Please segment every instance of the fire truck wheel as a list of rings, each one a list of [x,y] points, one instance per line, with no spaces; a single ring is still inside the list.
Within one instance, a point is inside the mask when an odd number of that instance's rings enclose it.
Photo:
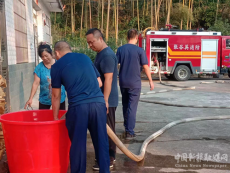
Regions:
[[[189,79],[191,75],[191,71],[190,70],[187,66],[183,65],[179,65],[174,72],[174,74],[173,74],[175,79],[178,81],[185,81]]]

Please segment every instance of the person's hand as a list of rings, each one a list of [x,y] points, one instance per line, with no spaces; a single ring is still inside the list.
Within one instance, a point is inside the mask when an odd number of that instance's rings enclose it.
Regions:
[[[32,103],[32,99],[29,99],[26,103],[24,109],[27,109],[27,106],[30,106],[31,108]]]
[[[150,84],[150,90],[152,91],[154,89],[154,85],[152,81],[148,84]]]
[[[54,121],[56,121],[60,119],[58,117],[54,117]]]
[[[108,101],[105,101],[106,106],[107,110],[107,115],[109,112],[109,105]]]

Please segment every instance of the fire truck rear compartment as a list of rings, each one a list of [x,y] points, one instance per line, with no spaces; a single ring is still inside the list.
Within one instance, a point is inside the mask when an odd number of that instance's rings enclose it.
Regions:
[[[167,40],[159,39],[160,40],[155,40],[151,41],[151,65],[150,63],[151,71],[152,71],[156,73],[159,71],[159,70],[155,61],[155,57],[158,60],[161,71],[167,71],[167,50],[168,52],[167,47]]]

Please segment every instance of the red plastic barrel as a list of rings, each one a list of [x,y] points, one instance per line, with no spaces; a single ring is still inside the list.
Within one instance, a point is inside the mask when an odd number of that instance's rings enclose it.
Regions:
[[[10,173],[66,173],[68,168],[69,162],[69,155],[70,143],[66,126],[65,125],[65,120],[54,121],[53,117],[52,110],[33,110],[31,111],[27,111],[17,112],[5,114],[0,116],[0,121],[2,125],[5,142],[7,156]],[[63,115],[66,111],[60,111],[59,116]]]

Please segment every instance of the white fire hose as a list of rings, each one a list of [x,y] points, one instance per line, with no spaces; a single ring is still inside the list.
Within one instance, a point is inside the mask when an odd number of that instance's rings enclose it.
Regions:
[[[206,117],[204,118],[202,117],[188,118],[175,121],[172,122],[168,124],[159,130],[148,137],[143,143],[140,150],[139,154],[137,155],[133,153],[129,150],[127,148],[120,140],[111,129],[107,124],[107,132],[109,136],[114,142],[119,149],[127,156],[134,161],[138,162],[143,160],[146,152],[146,149],[149,143],[150,143],[155,139],[166,131],[174,126],[184,123],[199,121],[210,120],[221,120],[230,119],[230,116],[212,116],[210,117]],[[158,70],[159,68],[158,72],[161,84],[174,87],[178,87],[182,88],[181,90],[185,89],[183,90],[195,89],[195,87],[193,85],[192,87],[182,86],[170,85],[166,84],[161,81],[161,75],[158,61],[157,60]],[[151,94],[151,92],[147,93],[144,94]]]
[[[209,117],[202,117],[188,118],[175,121],[172,122],[168,124],[156,132],[151,135],[146,139],[145,140],[142,145],[138,155],[135,154],[130,151],[121,141],[106,123],[107,131],[107,133],[109,137],[113,140],[117,147],[127,156],[134,161],[139,162],[143,160],[145,155],[147,146],[155,139],[161,135],[166,131],[174,126],[185,123],[193,122],[197,121],[214,120],[221,120],[230,119],[230,116],[213,116]],[[181,89],[179,90],[191,90],[196,88],[193,85],[192,87],[172,85],[163,83],[161,80],[161,75],[158,62],[157,60],[159,79],[160,77],[160,83],[167,86],[178,87]],[[153,101],[149,101],[141,100],[139,101],[151,103],[156,103]],[[140,93],[143,94],[152,94],[152,92],[148,92],[146,93]],[[172,104],[168,104],[168,106],[178,106],[173,104]],[[65,118],[65,114],[64,114],[61,119],[63,119]],[[209,107],[212,108],[220,108],[218,107]],[[166,103],[162,103],[162,104],[167,105]],[[157,104],[161,104],[159,101]],[[167,90],[170,91],[172,90]],[[153,92],[156,93],[158,92]],[[198,107],[201,108],[203,107]]]

